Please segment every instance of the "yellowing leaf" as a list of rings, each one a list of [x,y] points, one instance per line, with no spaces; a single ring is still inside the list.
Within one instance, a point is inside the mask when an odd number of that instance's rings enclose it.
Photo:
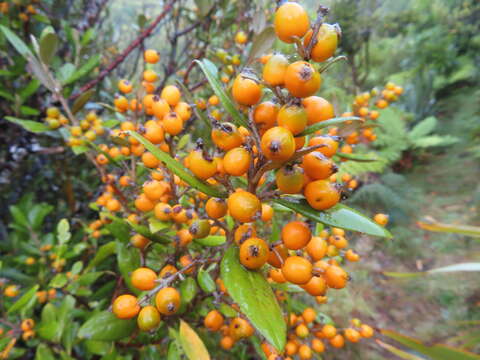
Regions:
[[[187,323],[180,319],[180,327],[179,332],[181,345],[187,357],[191,360],[210,360],[210,356],[203,342],[198,335]]]

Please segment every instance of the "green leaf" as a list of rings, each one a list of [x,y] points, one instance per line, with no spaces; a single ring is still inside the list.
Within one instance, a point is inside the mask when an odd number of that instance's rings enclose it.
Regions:
[[[210,196],[224,198],[228,195],[214,187],[213,187],[198,179],[186,170],[183,165],[174,159],[168,154],[162,151],[146,139],[139,134],[135,132],[130,132],[131,137],[132,136],[145,146],[146,149],[152,153],[155,157],[161,161],[174,173],[187,183],[198,190]]]
[[[374,156],[370,153],[371,154],[354,154],[342,153],[338,152],[340,153],[336,153],[336,155],[342,158],[358,162],[372,162],[377,161],[380,159],[379,158]]]
[[[422,272],[407,273],[403,272],[383,272],[383,274],[390,277],[399,278],[408,278],[424,276],[432,274],[442,273],[459,272],[463,272],[480,271],[480,263],[461,263],[459,264],[451,265],[443,267],[437,268]]]
[[[227,113],[232,117],[233,121],[236,125],[241,126],[248,127],[248,124],[244,116],[238,111],[237,107],[229,95],[224,91],[223,86],[218,79],[218,71],[215,65],[207,59],[201,60],[203,61],[194,60],[200,67],[204,73],[212,88],[214,92],[218,97]]]
[[[45,64],[49,65],[55,54],[58,46],[58,38],[56,34],[51,32],[50,32],[41,37],[40,42],[40,58]]]
[[[433,360],[480,360],[480,355],[454,348],[446,345],[440,344],[427,345],[418,340],[390,330],[381,329],[381,333],[407,347],[427,356]]]
[[[192,107],[192,108],[195,115],[204,122],[208,129],[211,129],[212,125],[210,121],[203,111],[202,111],[196,106]],[[188,103],[193,104],[194,100],[193,96],[189,90],[185,85],[184,83],[178,80],[177,79],[177,84],[179,85],[182,90],[182,93]],[[183,138],[178,142],[177,148],[181,148],[180,143],[181,142]],[[190,134],[187,134],[183,136],[186,136]]]
[[[94,257],[90,262],[87,267],[86,266],[85,272],[87,272],[102,262],[108,257],[116,253],[116,245],[115,241],[111,241],[99,247]]]
[[[415,127],[408,133],[408,137],[413,141],[416,139],[423,137],[427,135],[433,131],[437,125],[437,119],[433,116],[431,116],[424,119],[415,125]]]
[[[135,319],[131,319],[127,320],[119,319],[112,313],[107,311],[103,311],[94,315],[85,322],[80,328],[78,334],[78,338],[85,339],[103,341],[116,341],[131,335],[136,328],[136,323]]]
[[[418,221],[417,224],[421,229],[430,231],[435,232],[442,232],[458,234],[474,237],[480,237],[480,227],[467,225],[447,224],[438,222],[431,218],[427,218],[426,220],[422,221]]]
[[[200,287],[203,291],[207,293],[211,293],[215,291],[216,290],[216,286],[214,281],[210,275],[208,271],[204,270],[203,267],[199,269],[197,277],[197,281]]]
[[[40,285],[35,285],[26,292],[16,301],[10,306],[7,312],[7,314],[11,314],[17,311],[22,309],[24,306],[30,302],[30,300],[36,296],[36,291],[38,290],[39,286]]]
[[[197,334],[187,323],[180,319],[180,326],[179,333],[180,343],[185,353],[189,360],[209,360],[210,358],[208,351],[203,342]]]
[[[355,210],[342,204],[338,204],[330,209],[323,211],[318,211],[311,208],[305,199],[301,199],[289,197],[283,197],[281,198],[273,199],[272,201],[288,208],[314,221],[322,223],[326,225],[363,233],[370,235],[382,237],[391,238],[392,236],[389,231],[379,225],[369,218]]]
[[[57,79],[63,84],[65,81],[73,75],[76,69],[74,64],[70,63],[64,63],[58,70],[56,74]]]
[[[36,92],[40,85],[40,81],[37,79],[32,79],[27,86],[22,89],[19,94],[20,96],[21,102],[23,103],[32,95]]]
[[[40,343],[37,347],[35,355],[35,360],[55,360],[55,358],[51,350],[47,346],[47,345]]]
[[[108,354],[112,351],[113,347],[113,342],[109,341],[87,340],[85,342],[85,346],[88,351],[89,352],[96,355],[104,355]]]
[[[119,270],[122,275],[127,286],[133,293],[139,295],[140,291],[132,285],[131,278],[130,274],[141,265],[139,252],[138,249],[132,247],[128,249],[127,244],[117,242],[116,250],[117,254],[117,261]]]
[[[89,28],[83,35],[81,40],[80,43],[83,48],[86,45],[92,40],[95,35],[95,31],[93,28]]]
[[[211,235],[201,239],[194,239],[194,242],[204,246],[218,246],[224,244],[226,241],[226,237],[222,235]]]
[[[66,243],[70,240],[71,237],[70,228],[69,222],[65,219],[61,219],[58,224],[57,227],[57,237],[60,245],[62,245]]]
[[[252,45],[250,51],[248,58],[246,62],[248,64],[252,62],[255,59],[259,57],[264,54],[271,49],[275,41],[276,37],[275,31],[273,26],[268,26],[260,33],[254,37],[254,40]]]
[[[316,123],[307,127],[303,132],[296,136],[299,137],[306,136],[324,128],[341,124],[345,122],[352,121],[362,121],[364,120],[358,117],[352,116],[350,117],[342,117],[334,118],[319,122]]]
[[[186,304],[190,303],[193,298],[194,298],[197,292],[197,286],[195,280],[191,277],[187,277],[185,280],[180,283],[180,288],[181,298],[183,303]]]
[[[20,108],[20,112],[22,115],[29,116],[36,116],[40,115],[40,111],[34,108],[28,106],[22,105]]]
[[[89,60],[76,71],[67,79],[61,84],[66,85],[67,85],[72,83],[78,80],[84,76],[90,73],[95,67],[99,65],[101,57],[100,53],[95,55],[89,58]]]
[[[283,350],[286,342],[286,326],[281,309],[271,288],[265,278],[260,272],[247,270],[240,264],[239,259],[238,248],[234,247],[230,247],[225,253],[221,263],[221,277],[231,297],[240,307],[241,311],[245,314],[256,329],[279,351]]]
[[[6,116],[5,119],[13,123],[17,124],[21,126],[26,130],[35,133],[40,133],[48,131],[52,130],[50,128],[50,127],[43,123],[38,122],[30,120],[26,120],[13,117],[9,116]]]
[[[377,339],[376,340],[377,344],[388,351],[402,359],[409,360],[424,360],[424,358],[423,358],[399,349],[389,344],[383,342]]]
[[[8,28],[2,25],[0,25],[0,29],[3,33],[12,46],[22,55],[25,57],[29,55],[33,56],[32,52],[31,51],[25,43],[14,33]]]
[[[119,219],[114,219],[110,224],[106,225],[106,227],[115,238],[125,244],[129,243],[130,237],[130,228],[126,222]]]
[[[195,4],[197,5],[199,12],[199,13],[201,17],[205,17],[210,11],[214,5],[215,4],[214,0],[195,0]]]
[[[234,317],[238,315],[238,312],[229,305],[225,304],[226,303],[221,303],[219,309],[222,314],[229,318]]]
[[[65,286],[68,281],[68,280],[67,276],[63,273],[58,273],[60,274],[56,274],[52,279],[49,284],[50,287],[57,288],[61,288],[64,286]]]
[[[95,90],[94,89],[90,89],[79,96],[75,101],[72,106],[72,113],[75,114],[82,109],[95,92]]]

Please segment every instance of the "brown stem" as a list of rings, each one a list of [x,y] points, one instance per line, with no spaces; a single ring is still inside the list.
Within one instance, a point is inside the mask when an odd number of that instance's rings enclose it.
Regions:
[[[103,70],[101,72],[98,77],[92,80],[86,84],[77,92],[73,94],[69,97],[69,101],[75,99],[83,93],[93,87],[102,80],[112,71],[124,61],[129,54],[145,40],[153,31],[160,22],[170,11],[173,7],[173,4],[178,0],[172,0],[166,4],[161,14],[157,16],[157,17],[148,28],[147,28],[119,55],[118,55],[114,61]]]

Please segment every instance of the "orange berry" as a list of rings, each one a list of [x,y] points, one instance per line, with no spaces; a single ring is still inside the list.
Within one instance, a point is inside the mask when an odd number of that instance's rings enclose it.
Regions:
[[[156,81],[158,77],[155,71],[146,69],[143,73],[143,79],[148,82],[152,82]]]
[[[361,337],[359,332],[356,330],[352,328],[348,328],[344,330],[344,334],[345,338],[351,342],[356,343],[360,340]]]
[[[135,206],[139,211],[146,212],[153,210],[155,203],[150,200],[145,194],[140,194],[135,200]]]
[[[310,323],[314,321],[316,319],[316,315],[317,315],[314,309],[309,307],[303,311],[302,316],[304,320],[306,323]]]
[[[157,277],[156,273],[152,270],[148,268],[143,267],[135,270],[131,275],[131,281],[133,286],[140,290],[145,291],[152,290],[155,286],[155,281]]]
[[[162,91],[160,96],[163,99],[171,106],[176,106],[179,102],[181,97],[181,93],[179,89],[174,85],[167,85]]]
[[[145,62],[152,64],[156,64],[160,59],[160,55],[156,50],[148,49],[144,52],[144,58]]]
[[[225,122],[223,123],[214,123],[211,133],[212,140],[215,144],[219,148],[224,151],[228,151],[232,149],[240,146],[243,142],[242,136],[239,131],[237,127],[231,123]]]
[[[312,60],[316,62],[322,62],[328,59],[333,56],[337,47],[338,43],[338,35],[335,26],[327,23],[323,23],[320,28],[317,36],[317,40],[315,44],[312,49],[311,56]],[[314,31],[310,29],[306,34],[304,40],[304,46],[307,47],[311,40]]]
[[[308,183],[304,190],[304,194],[308,202],[311,207],[317,210],[325,210],[330,208],[336,204],[340,201],[340,193],[336,186],[328,181],[324,180],[316,180]]]
[[[389,219],[388,215],[380,213],[379,213],[374,216],[374,221],[378,224],[382,226],[388,225],[387,224]]]
[[[123,319],[129,319],[135,317],[139,313],[140,309],[140,305],[139,305],[135,296],[126,294],[127,295],[122,295],[117,297],[114,302],[112,306],[112,311],[118,318]]]
[[[249,192],[243,191],[237,191],[229,196],[227,203],[229,212],[232,217],[239,221],[243,223],[252,221],[256,218],[261,214],[261,204],[259,199],[253,194]]]
[[[171,287],[165,287],[160,290],[156,295],[155,300],[156,306],[158,310],[161,314],[167,315],[171,315],[177,312],[179,308],[180,304],[180,294],[175,288]]]
[[[258,83],[253,80],[249,78],[245,77],[241,74],[239,74],[234,81],[232,89],[232,94],[234,98],[240,105],[244,105],[249,106],[254,105],[259,102],[262,95],[261,89]]]
[[[334,325],[327,324],[323,326],[321,331],[324,337],[328,339],[332,339],[333,338],[337,335],[337,331]]]
[[[282,272],[286,280],[295,284],[306,284],[312,277],[312,264],[306,259],[302,257],[298,256],[289,256],[284,262],[282,268]]]
[[[278,113],[277,119],[278,125],[283,127],[291,131],[293,135],[297,135],[302,132],[305,128],[307,124],[307,115],[303,107],[296,105],[284,105]]]
[[[127,94],[131,92],[133,88],[131,83],[127,80],[123,79],[118,82],[118,87],[119,91],[125,94]]]
[[[360,327],[360,335],[365,338],[370,338],[374,335],[374,331],[372,327],[366,324],[362,324]]]
[[[305,222],[297,221],[293,221],[288,223],[282,228],[281,235],[282,240],[287,249],[293,250],[297,250],[301,249],[307,245],[311,238],[311,232],[308,226]]]
[[[242,147],[237,147],[228,151],[225,155],[223,159],[223,166],[226,173],[230,175],[236,176],[240,176],[244,175],[248,171],[251,161],[251,157],[250,152],[246,149]]]
[[[317,276],[313,276],[306,284],[300,286],[306,291],[306,292],[313,296],[318,296],[323,295],[327,292],[327,287],[325,279],[322,277]]]
[[[204,326],[211,331],[217,331],[221,328],[224,323],[224,318],[220,312],[216,310],[211,310],[207,315],[204,320]]]
[[[160,314],[154,306],[148,305],[141,309],[138,315],[137,322],[138,327],[143,331],[149,331],[155,329],[159,325],[160,321]]]
[[[296,61],[288,66],[285,76],[285,86],[287,89],[293,96],[301,98],[307,97],[315,94],[320,87],[322,82],[321,76],[310,63],[303,61]]]
[[[345,287],[348,281],[348,275],[341,267],[334,265],[327,267],[324,276],[328,286],[331,288],[337,289],[341,289]]]
[[[269,249],[267,243],[263,239],[252,237],[243,242],[240,247],[240,262],[246,267],[250,269],[257,269],[261,267],[266,263],[269,256]]]
[[[142,235],[138,234],[135,235],[130,238],[130,242],[135,248],[144,249],[150,242],[150,240]]]
[[[188,155],[189,168],[195,176],[201,179],[207,179],[215,175],[217,171],[217,165],[214,159],[209,159],[205,158],[201,150],[195,150]]]
[[[291,158],[295,151],[295,147],[296,147],[294,138],[292,134],[289,130],[282,127],[277,126],[271,128],[265,132],[261,139],[261,149],[265,157],[270,160],[277,161],[285,161]]]
[[[261,216],[261,220],[265,222],[267,222],[271,220],[273,218],[274,212],[273,208],[269,205],[264,203],[262,205]]]
[[[288,67],[289,63],[287,59],[284,55],[280,54],[273,54],[263,68],[263,72],[262,77],[265,82],[272,86],[281,86],[284,84],[284,80],[287,67]]]
[[[162,123],[165,131],[169,134],[175,136],[173,135],[177,135],[183,130],[184,124],[184,123],[182,119],[178,114],[174,112],[170,112],[163,117],[163,119]]]
[[[302,38],[308,30],[310,26],[310,23],[308,15],[305,9],[298,3],[288,1],[282,4],[275,13],[274,20],[274,26],[276,34],[281,41],[288,43],[294,42],[293,36]]]
[[[306,175],[310,178],[314,180],[323,180],[329,178],[333,174],[338,171],[338,168],[334,162],[329,158],[328,158],[319,151],[313,151],[303,156],[302,166],[305,171]]]

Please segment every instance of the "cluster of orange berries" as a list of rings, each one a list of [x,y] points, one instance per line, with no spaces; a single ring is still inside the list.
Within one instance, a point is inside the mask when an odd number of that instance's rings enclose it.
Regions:
[[[138,268],[132,272],[130,279],[133,286],[139,290],[144,291],[154,291],[151,295],[155,294],[155,306],[149,305],[142,305],[135,296],[127,294],[118,296],[113,303],[112,308],[113,313],[119,318],[124,319],[135,318],[138,314],[137,321],[138,327],[144,331],[149,331],[155,329],[160,324],[161,316],[169,316],[175,314],[178,310],[181,304],[181,299],[180,292],[173,287],[161,284],[163,280],[170,282],[176,276],[178,271],[174,265],[166,265],[158,274],[150,268],[144,267]],[[150,300],[150,297],[145,298]]]
[[[13,2],[14,6],[18,8],[19,13],[18,16],[21,21],[25,22],[29,21],[31,15],[37,14],[37,10],[34,4],[40,0],[32,0],[31,3],[26,3],[21,1],[15,0]],[[10,6],[9,1],[2,1],[0,4],[0,13],[5,15],[8,14],[11,9]]]
[[[228,351],[234,346],[236,342],[242,339],[250,337],[254,334],[255,330],[247,320],[238,316],[231,319],[225,319],[223,315],[217,310],[212,310],[204,317],[204,326],[209,330],[215,332],[220,332],[221,334],[220,344],[221,348]]]
[[[296,357],[303,360],[307,360],[313,358],[315,354],[325,353],[327,344],[334,348],[343,348],[346,340],[356,344],[363,338],[368,339],[374,335],[374,330],[371,326],[364,324],[358,319],[351,319],[351,326],[342,330],[329,323],[325,324],[317,320],[317,314],[313,308],[308,307],[300,314],[290,313],[286,320],[289,328],[288,335],[288,340],[283,351],[282,356],[274,349],[266,343],[262,343],[262,349],[269,360],[290,360]]]
[[[369,92],[365,92],[356,96],[352,104],[352,111],[341,114],[345,117],[350,116],[357,116],[363,119],[365,124],[368,120],[375,122],[379,118],[380,114],[378,110],[369,108],[371,100],[376,108],[380,109],[384,109],[389,106],[390,103],[397,101],[399,96],[403,93],[403,88],[397,85],[392,82],[388,82],[380,92],[376,87]],[[345,139],[346,144],[355,145],[362,141],[367,142],[372,142],[376,140],[377,136],[372,127],[365,126],[365,127],[361,132],[357,131],[351,132]]]

